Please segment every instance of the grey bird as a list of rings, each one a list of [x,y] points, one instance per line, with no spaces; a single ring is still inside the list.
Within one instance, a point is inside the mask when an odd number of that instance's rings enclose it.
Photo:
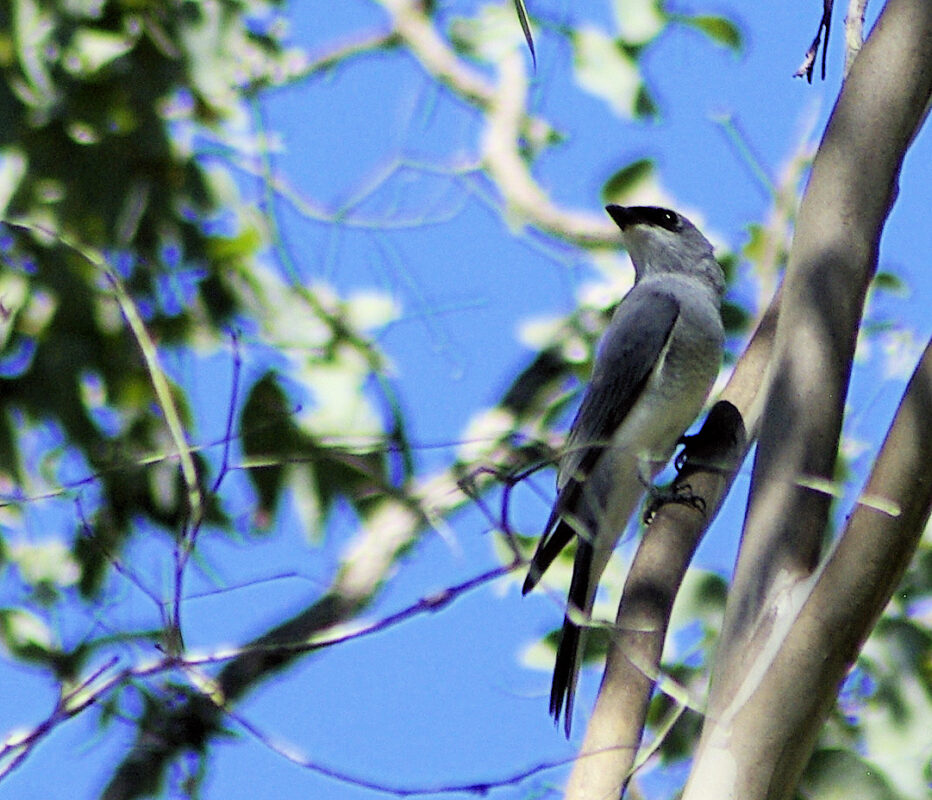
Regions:
[[[607,206],[606,210],[619,227],[635,270],[635,283],[616,309],[600,343],[591,379],[569,432],[566,447],[559,463],[556,500],[522,587],[527,595],[563,548],[577,536],[577,547],[560,643],[557,651],[549,707],[556,723],[564,712],[564,730],[569,737],[575,692],[585,636],[585,622],[589,620],[598,583],[613,550],[651,481],[670,459],[679,440],[703,407],[721,365],[724,335],[720,307],[725,284],[723,271],[713,256],[713,246],[687,218],[666,208]]]

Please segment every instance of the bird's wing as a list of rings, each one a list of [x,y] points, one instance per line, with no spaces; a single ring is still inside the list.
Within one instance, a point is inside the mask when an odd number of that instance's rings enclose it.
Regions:
[[[636,286],[622,301],[601,342],[590,384],[570,429],[566,451],[561,460],[557,482],[559,494],[533,558],[523,589],[525,594],[535,586],[544,572],[581,527],[584,482],[624,419],[638,400],[671,334],[679,313],[679,303],[673,295],[640,285]],[[571,590],[570,602],[576,601]]]

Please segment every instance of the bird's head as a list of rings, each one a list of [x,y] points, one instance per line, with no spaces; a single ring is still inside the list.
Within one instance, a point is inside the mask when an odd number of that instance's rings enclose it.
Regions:
[[[607,205],[606,210],[621,230],[624,243],[632,260],[638,278],[666,272],[690,274],[706,277],[720,293],[724,290],[724,276],[720,267],[714,258],[712,245],[690,220],[675,211],[660,207]]]

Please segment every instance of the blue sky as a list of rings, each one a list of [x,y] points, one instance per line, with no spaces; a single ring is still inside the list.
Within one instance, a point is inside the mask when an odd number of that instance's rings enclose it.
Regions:
[[[455,154],[474,155],[481,120],[441,94],[409,57],[394,51],[269,94],[261,103],[267,124],[283,143],[274,165],[303,193],[331,213],[360,195],[347,224],[309,220],[280,200],[277,208],[287,242],[306,282],[327,281],[343,292],[373,288],[391,293],[404,311],[379,337],[394,362],[421,468],[429,471],[447,462],[472,412],[492,404],[530,354],[517,340],[518,323],[571,311],[580,286],[596,274],[586,260],[535,234],[510,231],[496,212],[489,185],[428,173],[413,164],[453,164]],[[273,739],[327,768],[391,786],[422,787],[497,781],[536,764],[572,758],[599,680],[594,670],[583,674],[573,741],[568,744],[546,715],[550,673],[523,666],[520,653],[560,622],[560,608],[544,592],[522,600],[513,582],[467,594],[447,609],[307,660],[254,693],[239,708],[243,716]],[[811,85],[791,78],[814,33],[820,4],[675,3],[676,10],[725,14],[737,19],[746,38],[741,57],[679,27],[650,49],[646,75],[660,105],[661,119],[654,123],[627,124],[571,84],[571,55],[558,40],[539,31],[532,105],[572,136],[541,160],[534,172],[558,202],[597,212],[602,182],[634,157],[656,158],[665,188],[687,208],[701,210],[705,228],[737,250],[746,240],[745,226],[766,214],[770,201],[715,119],[730,115],[767,173],[776,177],[809,125],[819,136],[839,85],[842,60],[841,8],[830,47],[829,80]],[[335,534],[317,550],[292,532],[261,554],[233,543],[216,544],[209,555],[229,573],[260,579],[291,571],[298,576],[194,600],[188,605],[188,641],[203,649],[242,642],[279,616],[302,607],[326,581],[343,544]],[[897,203],[882,243],[881,264],[908,282],[908,295],[881,297],[868,313],[873,320],[896,320],[925,341],[932,328],[920,298],[928,295],[930,279],[923,266],[932,250],[932,227],[928,223],[931,152],[926,136],[908,157]],[[93,798],[130,739],[96,734],[90,717],[62,727],[1,787],[0,798]],[[203,796],[211,798],[312,797],[355,800],[379,795],[300,767],[241,731],[216,746]],[[431,535],[404,561],[371,615],[375,619],[495,564],[486,520],[475,509],[454,516],[455,545]],[[346,35],[384,26],[380,9],[368,0],[307,0],[293,4],[293,40],[314,53]],[[851,388],[849,434],[872,443],[881,437],[906,379],[884,378],[880,348],[875,346]],[[0,664],[0,707],[23,726],[48,714],[52,699],[44,679]],[[749,470],[747,463],[727,506],[700,550],[698,564],[727,574],[736,548]],[[552,16],[607,21],[609,2],[527,1],[529,10],[544,9]],[[548,514],[547,503],[528,494],[514,510],[518,526],[535,533]],[[566,769],[552,769],[493,796],[522,797],[565,778]],[[402,161],[412,164],[371,193],[372,177]],[[214,392],[217,380],[187,374],[195,391]],[[393,230],[392,223],[429,216],[437,223]],[[472,8],[478,4],[440,1],[441,9]],[[870,447],[854,464],[869,464]],[[751,296],[747,282],[737,296]]]

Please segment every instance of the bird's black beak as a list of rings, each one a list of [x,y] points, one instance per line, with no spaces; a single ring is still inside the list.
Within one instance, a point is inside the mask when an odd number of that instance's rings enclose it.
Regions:
[[[632,209],[618,205],[611,204],[606,206],[607,212],[622,231],[634,224],[638,221],[638,217],[632,211]]]

